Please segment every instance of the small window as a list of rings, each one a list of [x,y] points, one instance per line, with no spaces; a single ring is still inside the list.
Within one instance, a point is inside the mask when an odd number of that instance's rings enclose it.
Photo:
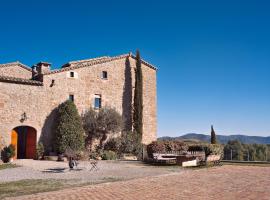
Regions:
[[[107,71],[102,71],[102,79],[107,79],[108,78],[108,74]]]
[[[69,100],[72,100],[70,101],[74,102],[74,95],[70,94],[69,96]]]
[[[70,72],[70,77],[74,77],[74,72]]]
[[[94,104],[94,108],[96,109],[100,109],[101,107],[101,95],[95,95]]]

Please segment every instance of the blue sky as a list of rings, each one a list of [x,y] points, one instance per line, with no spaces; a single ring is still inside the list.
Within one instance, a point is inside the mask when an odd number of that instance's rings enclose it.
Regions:
[[[190,132],[203,133],[210,133],[210,124],[213,124],[218,134],[240,134],[270,136],[270,130],[270,28],[270,4],[266,1],[179,1],[108,1],[93,1],[69,0],[25,1],[1,0],[0,5],[0,63],[10,62],[18,60],[30,66],[42,60],[51,62],[55,68],[68,61],[107,55],[116,55],[140,49],[143,58],[152,63],[158,67],[158,136],[175,136]]]

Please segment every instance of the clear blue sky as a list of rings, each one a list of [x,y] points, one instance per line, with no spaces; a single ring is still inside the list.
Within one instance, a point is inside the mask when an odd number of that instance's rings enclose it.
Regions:
[[[240,134],[270,136],[270,4],[269,2],[255,0],[235,1],[169,1],[135,1],[83,1],[79,0],[53,1],[32,1],[26,0],[22,1],[2,0],[0,4],[0,63],[10,62],[18,60],[30,66],[39,61],[45,61],[52,62],[55,68],[68,61],[107,55],[116,55],[140,49],[143,58],[152,63],[158,67],[158,136],[168,135],[173,136],[191,132],[202,133],[209,133],[211,124],[213,124],[218,134]]]

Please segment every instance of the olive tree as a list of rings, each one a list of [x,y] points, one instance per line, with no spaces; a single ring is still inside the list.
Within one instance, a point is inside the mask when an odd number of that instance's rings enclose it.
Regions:
[[[122,120],[122,116],[113,108],[107,107],[105,107],[98,110],[95,110],[92,108],[82,115],[83,125],[86,135],[86,145],[88,149],[90,149],[92,145],[93,140],[95,139],[99,139],[99,146],[103,146],[109,134],[120,133],[122,129],[123,124]]]

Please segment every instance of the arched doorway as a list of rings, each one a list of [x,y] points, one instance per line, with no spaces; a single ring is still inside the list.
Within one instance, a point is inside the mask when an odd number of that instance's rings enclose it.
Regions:
[[[31,159],[35,158],[36,150],[36,131],[33,127],[27,126],[20,126],[13,129],[11,135],[11,144],[13,144],[15,146],[16,152],[15,158],[22,159]]]

